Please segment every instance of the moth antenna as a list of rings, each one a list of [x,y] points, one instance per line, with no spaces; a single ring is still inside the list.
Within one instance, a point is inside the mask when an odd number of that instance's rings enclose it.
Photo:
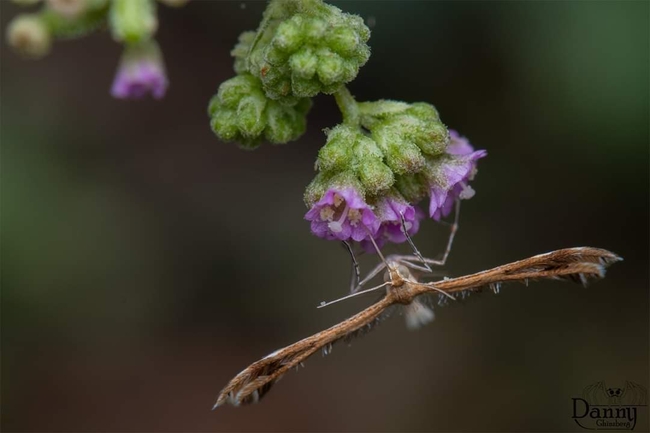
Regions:
[[[344,300],[374,291],[391,284],[390,282],[386,282],[382,284],[372,288],[361,291],[356,292],[348,295],[329,302],[322,301],[320,305],[316,308],[322,308],[339,302]]]
[[[414,253],[423,265],[427,272],[432,272],[432,269],[429,267],[424,258],[415,245],[410,236],[406,227],[406,222],[404,216],[402,212],[400,212],[401,226],[402,231],[406,238]]]
[[[353,266],[351,279],[350,286],[350,292],[352,293],[356,287],[360,287],[360,269],[351,245],[346,241],[342,241],[342,244],[345,246],[351,257]],[[354,279],[356,275],[356,280]]]

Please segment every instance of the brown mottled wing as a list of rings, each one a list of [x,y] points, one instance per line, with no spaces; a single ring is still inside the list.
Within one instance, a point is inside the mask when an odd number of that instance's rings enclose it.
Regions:
[[[249,404],[258,402],[287,371],[296,366],[321,349],[327,354],[331,349],[331,345],[341,339],[347,339],[366,330],[370,330],[380,319],[383,312],[394,302],[383,297],[376,303],[348,319],[334,326],[277,351],[250,365],[231,380],[220,393],[213,408],[214,409],[226,403],[230,403],[236,406]]]

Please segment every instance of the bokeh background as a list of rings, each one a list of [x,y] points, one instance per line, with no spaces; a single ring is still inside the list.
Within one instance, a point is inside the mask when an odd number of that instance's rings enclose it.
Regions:
[[[444,275],[462,275],[561,247],[589,245],[610,249],[626,259],[610,268],[607,278],[589,287],[557,282],[505,286],[500,295],[483,294],[454,306],[437,309],[437,321],[417,332],[406,331],[402,317],[395,317],[349,347],[338,345],[329,357],[314,356],[299,373],[291,372],[256,406],[209,411],[220,388],[243,367],[276,349],[337,323],[372,302],[373,296],[318,310],[314,307],[347,292],[350,260],[340,245],[313,237],[304,219],[303,189],[313,176],[313,161],[324,140],[322,129],[341,121],[332,97],[319,96],[309,118],[309,131],[299,142],[247,152],[218,141],[209,128],[205,106],[221,82],[233,75],[229,52],[240,32],[257,27],[264,2],[194,1],[178,11],[161,6],[159,38],[172,84],[164,101],[115,101],[107,94],[122,49],[104,31],[81,40],[57,43],[49,56],[39,61],[22,60],[2,42],[1,67],[2,215],[2,431],[575,431],[571,399],[593,382],[648,384],[649,178],[648,2],[501,2],[375,1],[334,3],[372,22],[372,57],[350,88],[360,101],[387,98],[435,103],[444,121],[489,152],[474,183],[477,195],[463,205],[459,232]],[[435,256],[443,251],[447,230],[429,221],[414,240],[425,255]],[[0,2],[2,32],[19,8],[4,0]],[[648,428],[647,409],[641,411],[637,432]],[[367,270],[377,258],[364,257],[361,263]]]

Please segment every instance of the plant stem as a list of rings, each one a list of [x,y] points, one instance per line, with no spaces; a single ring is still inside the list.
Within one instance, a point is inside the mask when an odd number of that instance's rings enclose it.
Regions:
[[[335,100],[342,114],[343,120],[344,123],[350,126],[358,126],[360,121],[360,116],[358,104],[347,88],[344,84],[339,90],[334,93]]]

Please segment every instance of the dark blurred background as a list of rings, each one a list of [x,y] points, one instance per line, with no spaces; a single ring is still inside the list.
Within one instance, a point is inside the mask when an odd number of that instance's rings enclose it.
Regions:
[[[589,287],[557,282],[505,286],[498,296],[485,294],[437,311],[436,321],[418,332],[406,331],[402,317],[394,317],[351,346],[337,345],[329,357],[314,356],[299,373],[290,372],[259,405],[209,411],[220,388],[243,367],[276,349],[337,323],[372,302],[373,296],[317,310],[318,303],[347,293],[350,259],[340,245],[313,237],[304,218],[303,189],[313,176],[313,161],[324,140],[322,129],[341,121],[332,97],[319,96],[309,118],[309,132],[299,142],[247,152],[218,141],[210,130],[205,106],[221,82],[233,75],[229,52],[241,31],[257,27],[264,2],[194,1],[178,11],[160,6],[160,37],[171,85],[164,101],[119,102],[107,94],[122,50],[105,31],[81,40],[58,43],[43,61],[23,61],[2,42],[1,66],[2,214],[2,431],[575,431],[571,399],[593,382],[648,384],[649,178],[648,2],[335,2],[346,11],[360,14],[372,23],[372,57],[350,88],[360,101],[387,98],[434,103],[444,122],[489,152],[474,183],[477,195],[463,205],[459,232],[444,275],[457,276],[562,247],[589,245],[610,249],[626,259],[610,269],[606,279]],[[446,229],[428,221],[414,240],[425,255],[435,256],[445,248]],[[19,9],[2,0],[2,31]],[[635,430],[649,428],[646,407]],[[377,258],[365,257],[361,263],[367,270]]]

